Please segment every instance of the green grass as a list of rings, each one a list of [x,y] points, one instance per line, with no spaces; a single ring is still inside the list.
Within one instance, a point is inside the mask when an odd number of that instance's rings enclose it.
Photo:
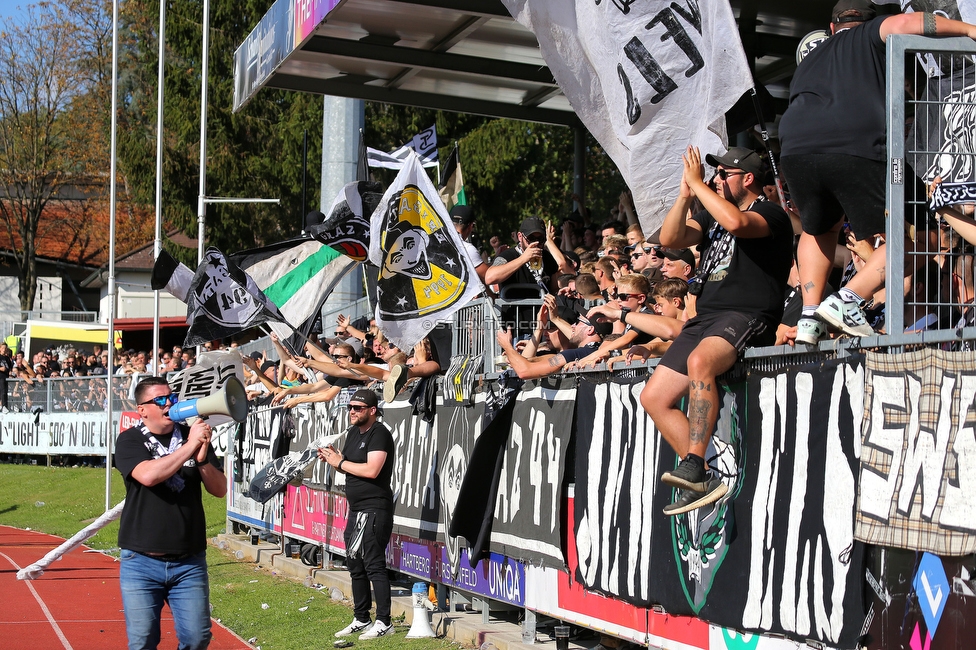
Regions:
[[[254,638],[263,650],[332,649],[333,632],[347,625],[352,616],[351,607],[332,601],[326,589],[320,592],[293,579],[275,575],[254,564],[238,561],[229,553],[211,546],[207,549],[211,586],[212,616],[246,640]],[[53,468],[19,465],[0,465],[0,525],[35,530],[67,538],[72,536],[104,511],[105,471],[91,468]],[[398,634],[365,643],[353,638],[355,646],[389,650],[406,645],[412,650],[443,650],[457,645],[442,639],[404,639],[407,629],[402,622],[394,621]],[[225,521],[225,501],[205,496],[208,540],[223,532]],[[117,546],[118,522],[113,522],[87,542],[90,547],[113,552]],[[112,504],[118,503],[124,496],[123,482],[115,472],[112,476]]]

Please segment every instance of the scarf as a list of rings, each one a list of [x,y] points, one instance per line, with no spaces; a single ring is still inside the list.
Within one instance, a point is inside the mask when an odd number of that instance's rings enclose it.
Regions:
[[[156,460],[172,453],[181,446],[183,439],[182,433],[179,425],[175,425],[168,448],[164,446],[148,429],[144,423],[140,421],[140,426],[141,432],[145,439],[145,446]],[[184,488],[185,482],[178,470],[174,475],[168,478],[165,483],[173,492],[180,492]]]

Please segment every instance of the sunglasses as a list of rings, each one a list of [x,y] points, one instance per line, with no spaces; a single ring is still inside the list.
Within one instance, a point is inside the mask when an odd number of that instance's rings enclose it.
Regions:
[[[348,412],[354,412],[363,411],[368,409],[371,407],[364,405],[348,405]]]
[[[164,408],[168,405],[176,404],[179,400],[179,396],[175,393],[163,396],[158,396],[138,404],[143,405],[154,404],[160,408]]]
[[[733,176],[743,175],[749,172],[740,171],[738,172],[730,172],[724,169],[718,169],[716,174],[720,179],[725,180],[729,177]]]
[[[345,355],[338,354],[334,355],[335,358],[339,358],[352,359],[352,356],[350,355]]]
[[[632,293],[625,293],[617,292],[617,300],[627,300],[631,298],[636,298],[644,294]]]
[[[532,235],[525,238],[530,243],[542,243],[545,239],[545,237],[541,235]]]

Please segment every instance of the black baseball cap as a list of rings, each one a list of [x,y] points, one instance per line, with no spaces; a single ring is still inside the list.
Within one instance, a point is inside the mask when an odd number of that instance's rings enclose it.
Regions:
[[[471,208],[466,205],[454,205],[450,211],[450,217],[454,223],[462,225],[467,225],[475,221],[475,217]]]
[[[662,256],[673,261],[682,261],[686,263],[694,270],[696,265],[694,254],[690,249],[686,248],[679,249],[667,248],[661,248],[660,252]]]
[[[378,399],[376,394],[374,391],[367,389],[358,389],[352,396],[349,401],[349,404],[356,403],[365,405],[368,407],[378,407]]]
[[[739,169],[746,172],[752,173],[758,177],[764,170],[762,158],[754,150],[743,147],[732,147],[725,155],[718,156],[711,154],[707,154],[705,158],[707,163],[713,167],[717,167],[721,164],[724,168],[730,168]]]
[[[523,220],[518,231],[527,237],[535,233],[540,233],[544,235],[546,232],[546,228],[544,222],[538,216],[532,216]]]
[[[577,320],[578,322],[582,322],[586,325],[593,327],[596,334],[602,337],[610,335],[613,331],[613,325],[611,322],[604,320],[603,321],[599,320],[599,316],[596,316],[591,319],[586,316],[587,309],[581,304],[577,306],[579,313]]]
[[[840,0],[833,6],[831,22],[835,24],[841,24],[853,22],[865,22],[876,17],[877,13],[875,5],[868,0]],[[841,16],[846,13],[847,15]]]

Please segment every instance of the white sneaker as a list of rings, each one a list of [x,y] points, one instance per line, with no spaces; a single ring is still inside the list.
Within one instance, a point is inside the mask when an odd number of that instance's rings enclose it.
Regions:
[[[824,300],[815,312],[817,316],[831,326],[851,336],[872,336],[876,333],[869,324],[863,311],[857,303],[843,300],[838,293],[834,293]]]
[[[816,318],[806,317],[801,317],[797,324],[797,334],[795,340],[797,343],[801,343],[809,345],[816,345],[820,339],[824,338],[827,334],[827,329],[823,322]]]
[[[406,365],[398,364],[391,369],[389,377],[384,384],[383,393],[383,398],[386,403],[392,403],[408,380],[408,369]]]
[[[373,624],[368,630],[359,636],[359,640],[368,640],[391,634],[393,634],[395,630],[392,624],[386,624],[381,621],[377,620]]]
[[[345,628],[335,633],[335,637],[339,638],[351,635],[363,631],[370,627],[370,621],[360,621],[354,618],[351,624]]]

